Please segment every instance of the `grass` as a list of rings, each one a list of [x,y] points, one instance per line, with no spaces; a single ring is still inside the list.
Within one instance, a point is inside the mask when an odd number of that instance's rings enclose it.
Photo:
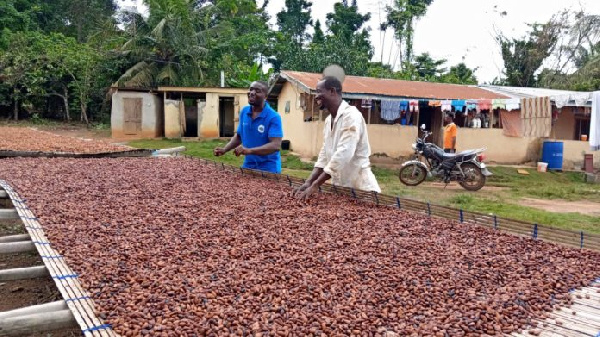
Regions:
[[[542,224],[564,229],[577,230],[600,234],[600,217],[574,213],[555,213],[519,205],[519,200],[523,198],[552,199],[562,199],[571,201],[584,200],[600,202],[600,185],[585,184],[583,172],[554,172],[540,173],[533,169],[526,169],[530,175],[519,174],[516,168],[499,166],[489,168],[495,174],[489,178],[486,185],[496,187],[495,189],[467,192],[459,188],[445,188],[427,183],[414,187],[408,187],[401,184],[397,176],[398,170],[374,166],[373,171],[382,189],[382,193],[444,205],[471,211],[496,214],[501,217]],[[133,147],[155,149],[183,146],[187,148],[185,154],[217,161],[236,166],[242,166],[243,157],[237,157],[230,153],[220,157],[213,157],[213,148],[226,144],[225,140],[207,140],[195,142],[185,142],[173,139],[139,140],[128,143]],[[313,164],[302,161],[287,151],[282,151],[282,173],[302,178],[308,177],[313,168]]]

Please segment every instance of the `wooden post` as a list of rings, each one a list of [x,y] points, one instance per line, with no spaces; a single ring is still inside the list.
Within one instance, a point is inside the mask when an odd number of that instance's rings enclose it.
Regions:
[[[0,243],[8,243],[12,242],[25,241],[30,240],[30,235],[28,234],[21,234],[17,235],[13,235],[0,237]]]
[[[41,277],[49,275],[49,272],[45,266],[33,266],[35,267],[20,268],[16,268],[6,269],[0,270],[0,281],[7,281],[16,280],[29,279]]]
[[[21,242],[0,243],[0,254],[20,253],[23,252],[35,251],[36,249],[34,243],[31,241],[19,241]]]
[[[62,310],[58,311],[38,313],[3,319],[0,319],[0,335],[5,336],[37,335],[44,331],[49,331],[69,328],[77,326],[77,323],[71,311],[69,310]]]
[[[16,210],[14,209],[0,209],[0,219],[19,219],[19,216]]]
[[[38,305],[34,305],[22,308],[12,310],[4,312],[0,312],[0,320],[10,318],[16,317],[38,313],[47,312],[54,312],[68,309],[67,303],[63,300]]]

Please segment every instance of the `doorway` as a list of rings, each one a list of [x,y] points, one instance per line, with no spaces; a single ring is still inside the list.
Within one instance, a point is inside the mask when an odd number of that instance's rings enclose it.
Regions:
[[[123,98],[124,114],[124,120],[123,131],[125,135],[138,135],[141,133],[142,115],[142,98]]]
[[[432,133],[426,141],[433,143],[439,146],[443,146],[442,142],[443,140],[443,114],[440,107],[425,106],[421,105],[419,108],[419,112],[418,123],[420,127],[421,124],[425,124],[425,130],[432,132]],[[422,132],[419,128],[419,137],[422,137]]]
[[[234,97],[219,97],[219,137],[233,137],[235,132],[234,127]]]
[[[198,122],[199,118],[198,113],[198,108],[194,99],[187,99],[187,98],[183,100],[185,108],[185,123],[186,127],[185,130],[184,137],[198,137]]]

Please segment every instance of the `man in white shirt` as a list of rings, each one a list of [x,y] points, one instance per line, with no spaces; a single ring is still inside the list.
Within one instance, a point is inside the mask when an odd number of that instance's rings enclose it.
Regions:
[[[369,157],[371,153],[368,137],[366,124],[362,115],[355,107],[342,100],[342,84],[336,77],[327,76],[317,83],[316,94],[316,100],[321,110],[327,109],[331,114],[325,119],[324,136],[324,142],[312,173],[305,183],[294,191],[294,195],[299,199],[306,200],[317,191],[322,184],[331,178],[331,183],[337,186],[348,187],[366,191],[374,191],[380,194],[381,190],[371,169]]]

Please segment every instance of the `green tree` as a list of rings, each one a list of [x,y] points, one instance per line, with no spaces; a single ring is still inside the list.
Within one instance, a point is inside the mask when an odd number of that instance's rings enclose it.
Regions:
[[[446,72],[446,68],[441,68],[442,65],[446,63],[446,59],[435,60],[431,57],[429,53],[423,53],[420,55],[416,56],[413,63],[405,71],[410,74],[411,73],[411,77],[415,80],[430,81],[435,82],[439,79],[442,74]]]
[[[132,15],[133,19],[126,29],[129,38],[121,48],[123,55],[128,56],[134,65],[122,74],[117,82],[121,85],[147,87],[154,87],[160,85],[196,86],[202,83],[203,71],[206,67],[201,57],[206,54],[201,34],[194,29],[194,2],[190,0],[146,0],[150,13],[147,19],[139,15]]]
[[[311,43],[316,44],[321,44],[325,43],[325,35],[321,27],[321,24],[319,20],[317,20],[314,25],[314,30],[312,38]]]
[[[496,39],[500,47],[505,69],[506,82],[512,86],[528,87],[536,85],[535,73],[539,70],[545,60],[552,54],[557,42],[563,26],[555,16],[546,24],[531,24],[532,31],[526,36],[520,39],[509,39],[501,34],[496,35]]]
[[[474,70],[467,67],[465,63],[461,62],[455,66],[450,67],[449,72],[441,75],[440,80],[441,82],[459,84],[471,84],[469,85],[478,84],[477,79],[474,74]]]
[[[406,63],[412,62],[413,56],[413,45],[414,27],[415,21],[422,17],[426,14],[427,7],[431,5],[434,0],[394,0],[393,5],[386,7],[387,15],[387,22],[381,27],[384,28],[390,26],[394,29],[394,33],[400,47],[400,65],[402,66]]]
[[[200,29],[203,33],[207,52],[206,63],[206,77],[203,83],[209,85],[218,85],[221,69],[225,72],[227,79],[233,79],[239,76],[246,76],[253,64],[257,62],[262,65],[271,53],[271,43],[273,35],[268,26],[268,17],[263,6],[259,8],[253,0],[215,0],[214,4],[204,6],[198,14],[202,19]]]
[[[312,25],[311,10],[312,3],[310,1],[302,0],[286,0],[284,9],[276,14],[278,29],[284,36],[288,37],[297,44],[303,44],[308,39],[309,35],[307,32],[307,27]]]

